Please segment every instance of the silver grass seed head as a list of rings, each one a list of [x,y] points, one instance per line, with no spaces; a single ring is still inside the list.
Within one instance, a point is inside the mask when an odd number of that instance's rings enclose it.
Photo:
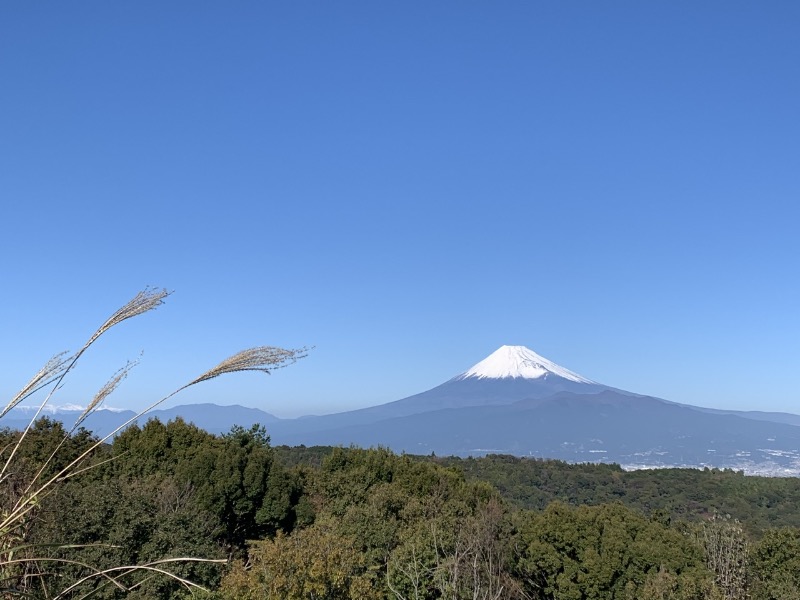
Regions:
[[[73,357],[68,356],[68,352],[65,351],[53,356],[12,399],[0,413],[0,419],[24,399],[54,380],[66,370]]]
[[[289,366],[307,355],[309,348],[290,349],[268,346],[261,346],[242,351],[224,360],[215,367],[188,384],[186,387],[215,378],[223,374],[246,371],[256,371],[268,374],[277,369]]]
[[[164,303],[165,298],[172,294],[164,288],[160,289],[148,287],[141,291],[131,300],[116,311],[95,333],[86,344],[87,347],[108,330],[123,321],[154,309]]]
[[[106,398],[115,391],[120,384],[127,376],[131,369],[138,365],[139,359],[132,361],[128,361],[125,366],[121,368],[110,378],[108,382],[101,387],[87,407],[79,417],[75,423],[74,428],[76,428],[92,413],[97,410]]]

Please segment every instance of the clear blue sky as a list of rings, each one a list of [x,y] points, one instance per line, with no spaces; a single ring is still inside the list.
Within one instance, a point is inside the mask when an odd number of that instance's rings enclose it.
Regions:
[[[800,411],[800,5],[796,2],[456,2],[4,2],[0,8],[1,364],[0,392],[9,398],[54,351],[77,348],[99,323],[146,284],[176,291],[160,310],[117,327],[88,354],[55,401],[83,403],[128,357],[144,359],[108,404],[137,408],[172,390],[235,351],[253,345],[316,346],[307,359],[270,377],[244,373],[199,386],[172,402],[245,403],[283,416],[334,411],[395,400],[440,384],[504,344],[523,344],[569,369],[609,385],[703,406]]]

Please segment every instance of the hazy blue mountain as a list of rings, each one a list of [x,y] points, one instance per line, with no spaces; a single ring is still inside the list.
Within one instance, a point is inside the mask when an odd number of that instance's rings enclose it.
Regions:
[[[595,394],[563,392],[544,398],[522,400],[511,404],[443,409],[317,432],[277,436],[277,443],[330,445],[353,444],[366,447],[380,445],[411,453],[450,455],[476,455],[498,453],[563,459],[575,462],[615,462],[632,466],[715,466],[757,471],[756,465],[773,465],[769,472],[797,472],[800,468],[800,427],[779,423],[751,420],[735,415],[714,414],[651,397],[631,395],[608,390]]]
[[[280,420],[273,415],[257,409],[237,405],[193,404],[152,411],[138,420],[140,425],[152,418],[156,418],[163,422],[167,422],[179,416],[205,430],[217,434],[227,433],[235,424],[247,428],[257,423],[267,426]],[[84,422],[82,426],[100,436],[106,435],[136,415],[133,411],[99,410],[90,415]],[[16,408],[0,421],[0,425],[14,429],[25,428],[34,410]],[[44,415],[62,422],[68,429],[73,425],[82,412],[81,408],[66,407],[45,412]]]
[[[781,423],[797,426],[800,426],[800,415],[782,412],[756,411],[743,411],[715,409],[700,407],[693,407],[699,410],[713,414],[730,415],[734,415],[753,420]]]

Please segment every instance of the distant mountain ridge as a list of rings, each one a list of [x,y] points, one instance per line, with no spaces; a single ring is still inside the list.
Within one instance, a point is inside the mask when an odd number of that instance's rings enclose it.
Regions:
[[[172,408],[151,411],[136,420],[141,426],[148,420],[154,418],[164,422],[180,417],[211,433],[222,434],[229,432],[234,425],[248,428],[255,424],[269,425],[278,421],[277,417],[262,410],[236,405],[219,405],[207,403],[177,406]],[[108,409],[101,409],[88,416],[81,426],[100,436],[105,436],[127,421],[136,417],[136,413],[130,410]],[[48,408],[41,415],[63,422],[66,428],[71,428],[83,411],[83,407],[73,406]],[[23,430],[38,407],[15,407],[0,423],[4,427]]]

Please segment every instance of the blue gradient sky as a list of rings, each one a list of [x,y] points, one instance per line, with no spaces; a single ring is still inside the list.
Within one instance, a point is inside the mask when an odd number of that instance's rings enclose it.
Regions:
[[[800,41],[800,4],[737,2],[124,2],[36,3],[13,1],[0,6],[0,190],[1,198],[0,391],[8,398],[56,351],[76,347],[117,307],[147,284],[176,290],[165,307],[111,331],[86,357],[55,401],[82,403],[129,357],[145,356],[109,404],[137,408],[174,389],[237,350],[253,345],[316,346],[309,358],[268,378],[248,373],[200,385],[171,402],[242,403],[284,416],[327,412],[390,401],[433,387],[477,362],[502,344],[521,344],[586,377],[629,390],[705,406],[800,411]]]

